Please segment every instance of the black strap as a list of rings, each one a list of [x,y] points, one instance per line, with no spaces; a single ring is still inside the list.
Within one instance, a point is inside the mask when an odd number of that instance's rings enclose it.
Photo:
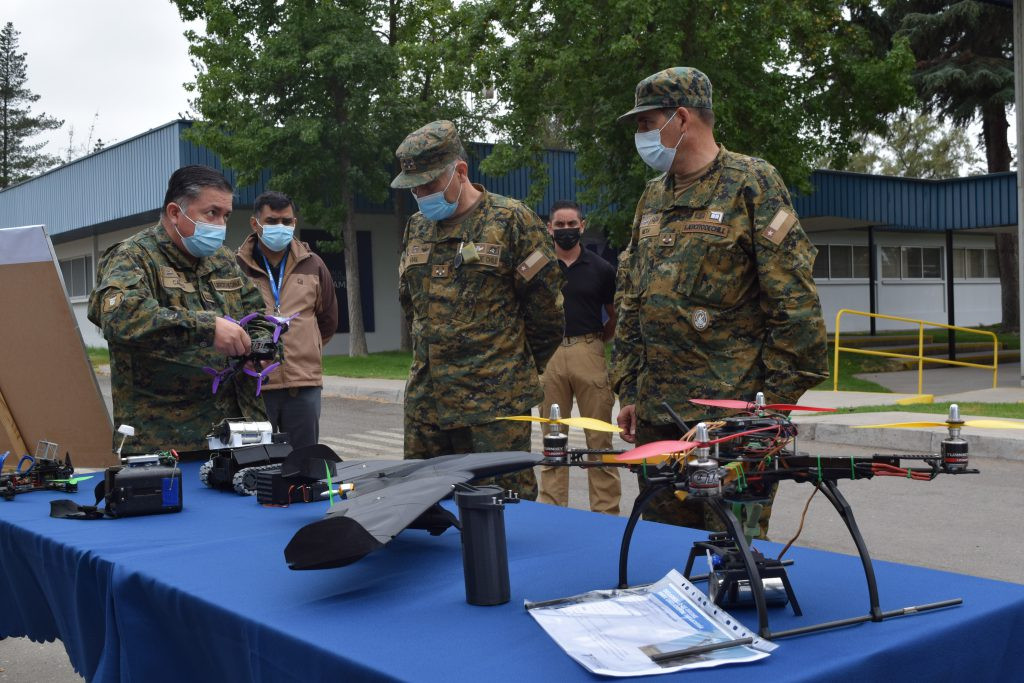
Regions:
[[[51,500],[51,506],[50,517],[68,519],[89,520],[104,519],[104,513],[96,506],[82,506],[69,499]]]
[[[94,487],[95,504],[91,506],[83,506],[70,499],[63,499],[51,501],[50,517],[57,518],[85,520],[104,519],[104,511],[99,508],[99,504],[105,498],[105,478]]]

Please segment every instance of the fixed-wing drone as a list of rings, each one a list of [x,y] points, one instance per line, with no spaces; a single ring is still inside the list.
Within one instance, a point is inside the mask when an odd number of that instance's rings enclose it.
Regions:
[[[543,459],[541,455],[522,452],[499,452],[493,453],[448,455],[425,460],[375,460],[337,463],[335,471],[329,474],[336,482],[344,482],[339,488],[347,498],[331,505],[324,518],[300,528],[285,548],[285,557],[291,569],[320,569],[346,566],[381,548],[406,528],[423,529],[438,536],[451,526],[459,526],[458,519],[438,504],[459,487],[475,479],[513,472],[540,464]]]
[[[246,329],[251,338],[251,348],[248,354],[230,357],[227,365],[221,371],[208,367],[203,367],[203,371],[213,376],[212,393],[217,393],[222,382],[240,371],[255,378],[257,382],[256,395],[260,395],[264,379],[281,364],[282,349],[280,343],[280,337],[288,329],[290,322],[297,314],[285,318],[254,312],[237,321],[226,315],[226,319]],[[270,337],[256,335],[256,330],[248,326],[255,320],[270,322],[275,327]],[[273,361],[258,371],[251,369],[266,361]]]

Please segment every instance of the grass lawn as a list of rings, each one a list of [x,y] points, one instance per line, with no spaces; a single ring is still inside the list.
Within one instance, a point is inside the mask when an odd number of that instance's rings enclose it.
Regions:
[[[966,402],[958,403],[961,415],[969,415],[1002,418],[1009,418],[1024,419],[1024,403],[987,403]],[[839,413],[862,413],[895,411],[932,414],[941,416],[948,415],[949,401],[940,403],[897,405],[883,405],[865,406],[853,408],[841,408],[835,412]]]
[[[408,376],[412,358],[411,352],[393,351],[371,353],[364,357],[352,357],[344,355],[323,356],[323,370],[325,375],[364,378],[395,379],[405,380]]]
[[[860,373],[885,371],[891,369],[885,358],[845,353],[840,355],[838,390],[843,391],[854,391],[891,393],[890,390],[876,383],[854,377],[854,375]],[[833,391],[834,363],[834,354],[830,353],[828,358],[829,372],[829,378],[813,389]]]
[[[87,347],[86,351],[89,359],[93,367],[109,364],[109,354],[107,348],[97,347]]]
[[[998,339],[1006,349],[1020,349],[1020,335],[1015,332],[1001,332],[998,325],[990,325],[988,326],[978,326],[970,329],[995,333]],[[924,326],[924,336],[932,336],[932,343],[945,343],[948,337],[948,329]],[[973,334],[965,331],[955,330],[955,337],[958,342],[987,342],[990,338],[986,335]],[[916,340],[918,329],[916,328],[896,330],[880,330],[876,333],[881,336],[903,335],[912,337]],[[869,336],[869,332],[843,332],[840,338],[853,337],[862,337]],[[834,333],[829,333],[828,341],[831,348],[835,338]]]

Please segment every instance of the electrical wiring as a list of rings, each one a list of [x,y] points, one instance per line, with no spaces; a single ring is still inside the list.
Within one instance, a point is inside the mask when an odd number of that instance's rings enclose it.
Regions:
[[[820,489],[820,484],[815,484],[814,490],[808,498],[803,510],[798,528],[796,533],[782,549],[776,559],[777,561],[781,561],[781,559],[801,534],[811,501]]]

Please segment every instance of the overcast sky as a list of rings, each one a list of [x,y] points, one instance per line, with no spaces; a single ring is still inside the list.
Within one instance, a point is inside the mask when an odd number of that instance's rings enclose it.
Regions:
[[[195,79],[183,33],[187,27],[170,0],[3,0],[0,4],[0,23],[12,22],[19,33],[19,52],[27,54],[27,88],[41,97],[31,108],[34,113],[44,112],[66,122],[62,128],[39,137],[34,141],[49,140],[45,152],[62,155],[68,146],[69,127],[74,126],[76,146],[85,144],[93,118],[98,112],[93,139],[100,138],[107,144],[129,138],[189,113],[188,96],[182,84]],[[202,31],[201,22],[191,27]]]

